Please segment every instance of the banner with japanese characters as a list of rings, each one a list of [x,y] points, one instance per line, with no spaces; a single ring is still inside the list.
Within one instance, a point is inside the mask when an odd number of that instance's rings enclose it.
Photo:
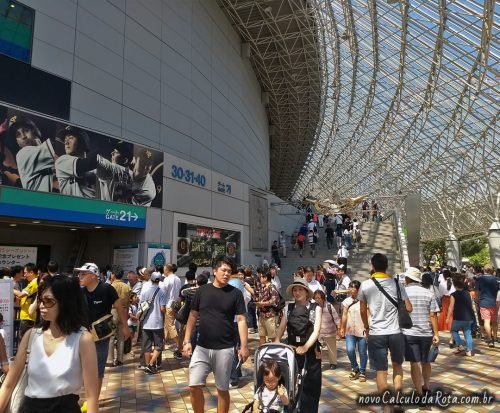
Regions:
[[[13,315],[14,308],[13,299],[14,301],[13,288],[13,279],[0,279],[0,313],[3,317],[3,323],[2,327],[5,333],[5,341],[7,352],[8,357],[13,356],[13,327],[14,313]]]
[[[163,171],[163,152],[97,133],[77,126],[49,119],[16,109],[0,105],[0,185],[15,187],[40,192],[50,192],[77,197],[124,203],[137,206],[162,207]]]
[[[180,267],[187,267],[191,262],[195,264],[199,267],[212,267],[215,258],[224,255],[233,259],[239,264],[241,257],[241,233],[237,231],[194,224],[183,223],[178,222],[178,236],[176,246],[177,265]]]
[[[37,247],[31,246],[16,246],[0,245],[0,266],[12,267],[15,266],[24,266],[29,263],[33,263],[36,264],[37,260]]]

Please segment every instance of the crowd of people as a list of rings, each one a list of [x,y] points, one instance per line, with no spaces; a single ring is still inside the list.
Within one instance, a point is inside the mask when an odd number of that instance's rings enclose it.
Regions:
[[[336,260],[328,259],[316,266],[298,267],[284,292],[276,263],[259,267],[237,266],[229,256],[215,259],[212,271],[200,271],[191,263],[183,286],[175,264],[167,264],[162,267],[140,267],[125,274],[121,267],[114,265],[101,269],[91,262],[76,268],[72,274],[60,275],[57,263],[51,261],[43,271],[33,264],[2,270],[2,276],[10,276],[14,282],[13,300],[18,309],[16,325],[19,341],[15,360],[10,366],[6,359],[4,342],[0,333],[0,363],[6,377],[0,391],[0,412],[4,412],[12,392],[27,362],[29,377],[23,400],[23,412],[98,411],[98,400],[106,365],[111,368],[123,365],[125,352],[139,348],[139,368],[150,375],[161,372],[163,351],[167,345],[175,359],[189,358],[189,388],[193,410],[197,413],[205,411],[204,387],[209,373],[215,376],[218,411],[227,413],[230,402],[230,389],[240,386],[241,368],[250,355],[248,335],[257,334],[259,344],[287,342],[294,349],[299,371],[305,370],[300,397],[302,413],[317,412],[322,389],[322,370],[337,368],[337,341],[344,338],[347,356],[351,366],[349,380],[366,381],[368,365],[376,372],[377,390],[382,393],[388,389],[388,353],[391,357],[394,392],[402,391],[404,361],[410,364],[415,393],[421,397],[430,391],[432,348],[438,346],[440,331],[451,330],[456,356],[473,357],[473,335],[484,337],[488,346],[494,347],[497,340],[498,328],[497,322],[499,285],[491,267],[475,268],[473,274],[453,268],[436,269],[411,267],[398,278],[387,274],[388,262],[386,255],[375,253],[371,259],[372,270],[369,278],[363,281],[353,280],[347,266],[348,258],[339,254]],[[256,392],[249,411],[262,411],[263,406],[282,412],[287,405],[296,403],[280,376],[281,366],[270,360],[259,369],[263,384]],[[85,388],[86,402],[79,407],[78,400],[81,387]],[[404,308],[412,321],[404,324],[400,315]],[[385,405],[385,411],[397,410],[403,407]],[[342,233],[342,246],[349,242]],[[331,224],[325,219],[326,231]]]

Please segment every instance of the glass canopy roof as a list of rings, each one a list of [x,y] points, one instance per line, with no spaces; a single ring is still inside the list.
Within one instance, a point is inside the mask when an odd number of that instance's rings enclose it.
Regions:
[[[390,209],[409,192],[420,191],[423,204],[423,239],[443,238],[452,231],[459,235],[487,230],[500,213],[500,140],[496,132],[499,115],[499,7],[494,0],[271,0],[238,1],[234,0],[218,0],[221,6],[252,51],[251,59],[264,90],[270,93],[268,111],[271,125],[271,188],[281,197],[294,200],[308,196],[328,204],[337,199],[363,197],[377,200],[382,209]],[[268,62],[262,51],[262,27],[273,36],[275,54],[281,62]],[[281,66],[279,82],[288,84],[287,95],[272,82],[263,82]],[[301,46],[290,45],[291,29],[302,36]],[[257,24],[261,29],[258,34],[251,34],[247,28]],[[294,106],[290,104],[290,90],[298,95]],[[291,130],[286,123],[291,117],[296,124]],[[292,115],[287,118],[279,115],[286,109]],[[304,73],[309,82],[298,83]],[[283,105],[283,96],[288,96],[287,106]],[[302,51],[302,59],[292,60]]]

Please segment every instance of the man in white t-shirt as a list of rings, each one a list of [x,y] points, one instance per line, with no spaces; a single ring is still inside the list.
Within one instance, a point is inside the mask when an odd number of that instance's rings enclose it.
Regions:
[[[68,126],[57,133],[57,138],[64,143],[65,155],[60,156],[55,162],[56,176],[58,180],[60,193],[65,195],[69,195],[87,198],[95,198],[95,191],[96,179],[95,174],[96,160],[95,156],[87,158],[86,155],[90,148],[90,139],[87,133],[82,129],[71,126]]]
[[[164,290],[160,286],[161,274],[156,272],[152,274],[150,279],[151,287],[141,291],[140,298],[140,302],[152,300],[150,308],[143,321],[143,348],[145,360],[145,366],[144,371],[149,374],[154,374],[158,372],[156,365],[164,344],[164,316],[166,309],[167,298]]]
[[[178,341],[178,334],[175,325],[175,313],[171,308],[174,301],[176,301],[179,297],[182,284],[180,278],[175,273],[177,267],[172,264],[165,264],[163,271],[165,277],[163,283],[163,288],[166,294],[167,298],[166,310],[164,327],[165,331],[165,340],[172,339],[177,348],[174,352],[174,357],[179,360],[183,358],[180,349],[181,347]]]
[[[381,394],[388,389],[387,381],[388,369],[388,351],[390,351],[392,362],[394,389],[396,393],[401,391],[403,376],[402,364],[404,360],[405,341],[399,323],[398,310],[379,288],[383,290],[397,302],[397,282],[408,313],[412,311],[412,305],[408,298],[404,286],[387,274],[388,262],[387,256],[377,253],[371,259],[373,273],[371,278],[363,282],[358,293],[361,315],[368,340],[368,350],[372,366],[376,371],[376,377],[378,393]],[[390,406],[384,404],[384,412],[390,412]],[[372,316],[370,326],[368,322],[368,309]],[[400,406],[394,405],[395,410],[401,410]]]

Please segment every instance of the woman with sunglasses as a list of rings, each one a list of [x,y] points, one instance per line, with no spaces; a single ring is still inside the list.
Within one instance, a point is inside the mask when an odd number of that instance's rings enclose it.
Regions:
[[[87,412],[92,413],[98,412],[97,356],[92,336],[88,331],[84,299],[77,278],[58,275],[44,281],[38,296],[41,318],[41,327],[30,330],[22,339],[18,352],[4,383],[0,389],[0,413],[4,413],[14,388],[21,374],[27,359],[28,348],[30,344],[28,363],[28,382],[19,413],[31,413],[43,411],[45,413],[80,413],[78,401],[81,387],[85,388],[87,400]]]

